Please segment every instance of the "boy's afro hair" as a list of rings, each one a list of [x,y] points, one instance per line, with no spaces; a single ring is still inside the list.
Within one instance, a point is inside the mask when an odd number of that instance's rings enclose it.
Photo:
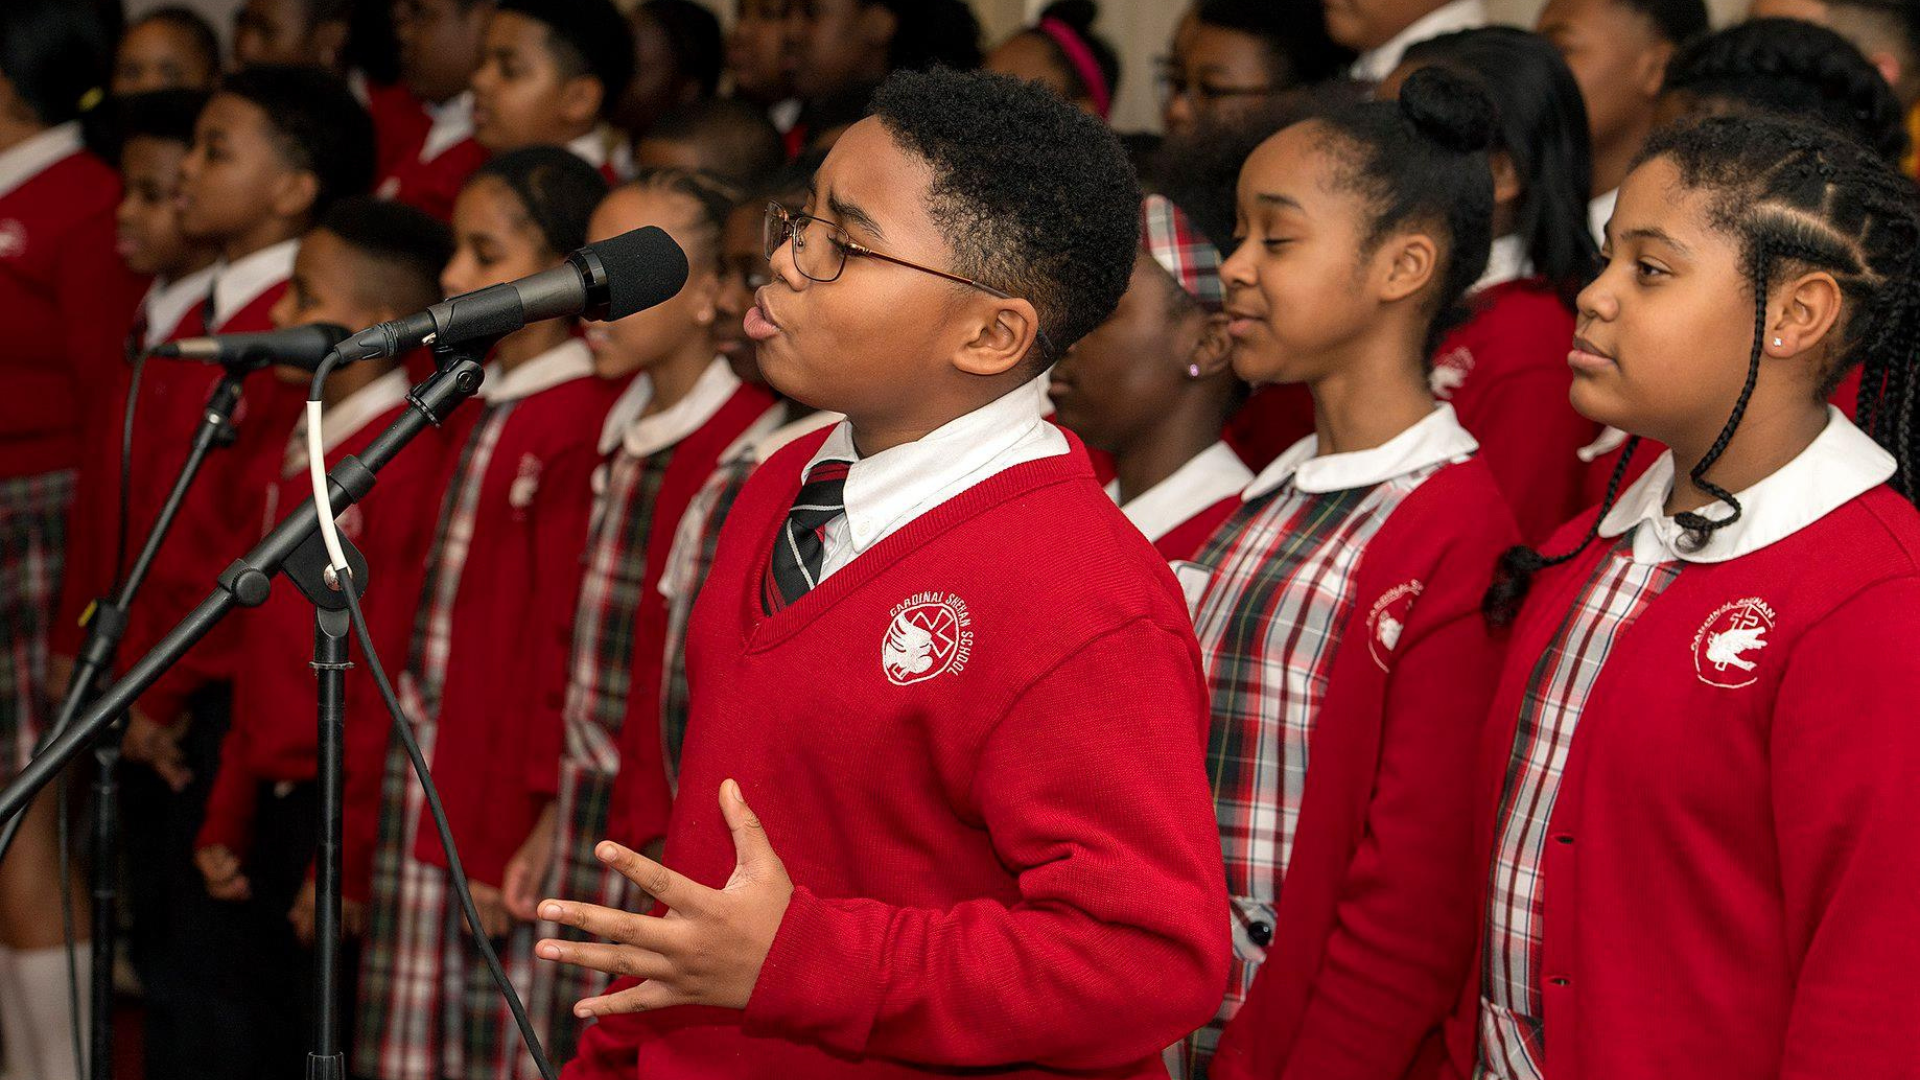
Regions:
[[[933,173],[930,214],[955,256],[955,272],[1028,300],[1035,306],[1044,333],[1029,356],[1039,368],[1052,364],[1068,348],[1111,315],[1128,286],[1139,236],[1139,187],[1123,146],[1105,124],[1046,89],[1005,76],[938,69],[925,73],[897,72],[874,93],[872,111],[899,146],[927,163]]]

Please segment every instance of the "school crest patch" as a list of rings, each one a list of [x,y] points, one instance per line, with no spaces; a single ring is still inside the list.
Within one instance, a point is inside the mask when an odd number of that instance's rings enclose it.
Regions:
[[[1388,589],[1374,604],[1368,617],[1368,642],[1372,658],[1383,671],[1389,670],[1391,660],[1397,648],[1415,601],[1424,589],[1423,582],[1412,580]]]
[[[882,667],[888,682],[900,687],[926,681],[949,672],[959,674],[970,660],[975,636],[966,602],[952,593],[930,591],[915,593],[892,608],[882,645]]]
[[[28,236],[25,226],[16,219],[8,219],[0,222],[0,259],[9,259],[19,257],[26,252],[28,245]]]
[[[508,497],[509,506],[517,510],[523,510],[531,506],[538,492],[543,465],[539,457],[531,453],[525,453],[518,462],[516,475],[509,488]]]
[[[1756,596],[1725,603],[1703,623],[1693,639],[1693,657],[1697,675],[1704,684],[1720,688],[1739,689],[1755,682],[1760,653],[1770,644],[1768,637],[1775,627],[1775,611],[1764,601]]]
[[[1435,358],[1429,376],[1430,388],[1434,396],[1441,401],[1450,401],[1453,393],[1464,385],[1475,366],[1476,361],[1471,351],[1463,346],[1455,348]]]

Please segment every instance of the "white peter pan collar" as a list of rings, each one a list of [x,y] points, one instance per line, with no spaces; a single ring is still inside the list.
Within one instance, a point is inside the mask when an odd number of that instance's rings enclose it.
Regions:
[[[1191,459],[1164,480],[1120,506],[1122,513],[1151,541],[1156,541],[1210,507],[1243,491],[1253,479],[1253,474],[1226,443],[1217,442]],[[1108,494],[1118,501],[1118,481],[1108,484]]]
[[[652,398],[651,378],[644,372],[637,376],[618,400],[604,423],[598,446],[602,456],[622,447],[634,457],[643,457],[675,444],[704,424],[725,405],[742,383],[723,358],[715,358],[703,371],[700,377],[682,400],[654,415],[643,415]]]
[[[374,420],[405,401],[410,386],[405,367],[396,367],[332,406],[324,409],[321,414],[323,451],[329,455]],[[306,437],[306,419],[304,413],[297,421],[290,437],[283,465],[286,476],[294,476],[307,468]]]
[[[80,124],[76,120],[49,127],[0,153],[0,196],[7,195],[61,161],[80,151],[83,147]]]
[[[1244,501],[1262,497],[1290,480],[1296,489],[1313,495],[1370,486],[1441,464],[1463,462],[1478,449],[1478,442],[1461,426],[1451,405],[1442,403],[1424,419],[1379,446],[1364,450],[1317,456],[1318,436],[1310,435],[1296,443],[1262,471],[1242,493]]]
[[[518,400],[592,374],[591,352],[583,340],[570,337],[567,341],[530,359],[509,371],[504,371],[498,361],[487,363],[480,395],[487,404],[499,404]]]
[[[214,284],[216,266],[210,265],[165,284],[156,278],[144,299],[142,308],[146,321],[146,332],[141,347],[151,349],[166,341],[179,327],[186,314],[205,301]]]
[[[1840,410],[1830,405],[1827,426],[1799,455],[1772,474],[1736,495],[1741,507],[1740,519],[1711,533],[1703,550],[1686,552],[1681,542],[1685,531],[1663,510],[1676,478],[1672,452],[1665,452],[1617,501],[1599,525],[1599,536],[1613,540],[1639,525],[1634,537],[1632,559],[1643,564],[1678,560],[1699,564],[1722,563],[1750,554],[1789,537],[1894,476],[1897,466],[1893,457],[1850,422]],[[1717,502],[1699,511],[1709,517],[1725,517],[1730,508]]]

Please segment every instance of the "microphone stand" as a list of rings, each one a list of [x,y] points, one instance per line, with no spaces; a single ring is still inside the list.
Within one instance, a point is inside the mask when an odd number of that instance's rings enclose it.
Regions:
[[[75,693],[93,682],[113,650],[83,654],[53,738],[0,793],[0,817],[15,827],[33,798],[85,747],[108,732],[132,702],[237,607],[255,607],[267,600],[273,575],[284,570],[314,599],[308,585],[317,584],[321,597],[332,595],[315,504],[310,498],[277,524],[257,546],[221,573],[216,588],[82,712]],[[339,1045],[335,982],[338,974],[340,899],[340,764],[347,621],[344,611],[323,606],[316,616],[315,666],[320,678],[323,802],[320,865],[316,889],[316,931],[323,996],[317,1004],[316,1053],[310,1058],[309,1076],[331,1080],[345,1075]],[[441,369],[409,393],[407,409],[358,456],[345,457],[329,474],[329,493],[335,512],[363,499],[377,481],[377,473],[429,425],[438,425],[481,386],[482,365],[464,350],[444,356]],[[103,1078],[102,1063],[111,1060],[96,1038],[93,1076]],[[349,564],[357,582],[364,581],[365,560],[352,553]],[[183,479],[170,496],[168,507],[174,510],[185,486]],[[123,608],[115,632],[125,630]],[[96,972],[111,968],[96,961]],[[343,596],[331,600],[344,609]],[[231,370],[221,385],[236,377]],[[150,536],[148,549],[159,546]]]
[[[87,629],[66,694],[46,738],[56,738],[69,729],[81,708],[89,702],[97,682],[111,672],[128,624],[127,611],[139,591],[209,451],[230,446],[237,437],[231,419],[240,399],[244,377],[251,368],[230,365],[213,389],[191,441],[189,453],[127,576],[118,584],[113,596],[96,599],[87,621]],[[90,884],[93,903],[91,924],[94,955],[90,976],[89,1076],[96,1080],[110,1080],[112,1064],[112,977],[116,952],[118,881],[114,868],[118,844],[117,771],[123,717],[117,711],[92,746],[97,767],[91,783],[92,809]],[[0,831],[0,860],[9,851],[25,815],[13,816]]]

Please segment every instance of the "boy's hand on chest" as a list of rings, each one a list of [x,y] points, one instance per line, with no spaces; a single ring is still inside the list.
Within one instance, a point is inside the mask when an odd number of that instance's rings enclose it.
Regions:
[[[542,959],[577,965],[611,975],[644,979],[641,985],[621,992],[582,1000],[573,1009],[580,1018],[639,1012],[690,1004],[745,1009],[789,903],[794,885],[733,780],[723,783],[718,797],[736,849],[736,866],[725,888],[716,891],[690,880],[655,861],[610,841],[599,844],[595,855],[670,910],[660,917],[559,900],[544,901],[539,912],[542,919],[581,929],[607,943],[542,940],[535,951]]]

